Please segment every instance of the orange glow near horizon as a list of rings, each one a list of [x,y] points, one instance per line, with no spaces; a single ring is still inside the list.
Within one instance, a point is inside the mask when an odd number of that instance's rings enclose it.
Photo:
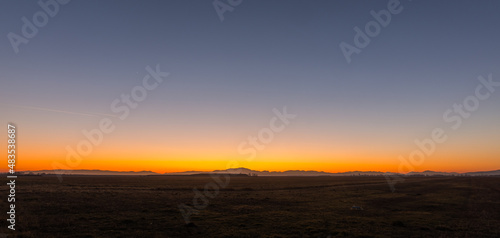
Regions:
[[[261,161],[257,160],[248,162],[244,160],[198,160],[194,159],[184,160],[172,160],[150,159],[141,160],[129,159],[101,159],[89,158],[83,159],[80,165],[76,167],[72,167],[63,159],[56,160],[50,159],[45,159],[27,160],[23,157],[17,160],[16,168],[18,171],[31,170],[71,169],[76,170],[80,169],[95,170],[125,171],[150,171],[158,173],[163,173],[193,171],[202,171],[207,172],[215,170],[223,170],[227,168],[233,168],[242,167],[254,170],[263,171],[265,170],[270,171],[303,170],[311,170],[329,172],[367,171],[398,172],[398,165],[394,159],[393,164],[389,163],[375,163],[368,161],[358,160],[358,162],[343,162],[340,160],[336,162],[316,162],[312,161],[308,162],[274,161]],[[428,170],[446,172],[470,172],[479,171],[496,170],[495,163],[472,166],[465,160],[450,160],[448,164],[435,161],[431,158],[426,161],[422,166],[414,166],[414,171],[423,171]]]
[[[413,142],[415,137],[411,136],[402,137],[396,132],[377,131],[368,133],[364,138],[349,130],[335,132],[338,136],[330,137],[323,134],[313,134],[306,130],[298,130],[292,127],[279,134],[275,135],[275,139],[261,150],[255,150],[255,158],[248,153],[242,155],[238,151],[238,146],[253,132],[208,131],[204,134],[197,130],[172,132],[165,129],[149,128],[144,130],[152,133],[140,138],[141,130],[127,127],[105,136],[102,143],[94,146],[89,154],[81,157],[81,161],[74,166],[66,161],[68,146],[76,151],[79,143],[85,139],[78,127],[62,127],[54,131],[41,127],[31,128],[27,127],[18,130],[16,170],[87,169],[121,171],[151,171],[159,173],[171,172],[223,170],[228,168],[241,167],[262,171],[311,170],[329,172],[368,171],[395,172],[408,173],[407,167],[404,171],[398,171],[401,165],[400,156],[411,162],[409,155],[418,148]],[[423,171],[427,170],[449,172],[463,172],[488,171],[500,169],[499,157],[500,149],[496,144],[500,134],[490,128],[474,127],[466,127],[458,134],[449,133],[450,138],[446,143],[435,145],[435,151],[429,156],[425,156],[421,164],[413,164],[411,171]],[[1,166],[2,171],[7,171],[7,162]],[[419,134],[418,139],[423,140],[427,134]],[[371,128],[359,128],[363,133]],[[53,162],[59,165],[53,168]],[[475,138],[481,138],[480,143]],[[93,124],[86,128],[92,128]],[[164,135],[176,135],[169,137]]]

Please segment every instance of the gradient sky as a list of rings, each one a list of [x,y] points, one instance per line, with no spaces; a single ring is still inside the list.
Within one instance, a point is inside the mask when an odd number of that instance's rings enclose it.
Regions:
[[[413,141],[430,137],[431,131],[438,126],[444,129],[450,139],[436,147],[436,151],[414,170],[471,171],[500,169],[500,87],[455,131],[442,118],[444,112],[474,93],[480,75],[492,74],[494,81],[500,81],[500,27],[500,1],[401,1],[402,12],[392,16],[390,23],[348,64],[338,45],[342,42],[353,44],[354,26],[362,28],[373,19],[369,11],[386,9],[388,1],[244,1],[232,11],[224,13],[224,22],[220,21],[211,1],[73,1],[61,7],[58,13],[26,44],[20,45],[18,54],[14,52],[7,36],[10,31],[21,35],[22,17],[30,18],[42,8],[34,1],[3,1],[0,10],[0,27],[3,38],[0,42],[0,123],[14,122],[18,128],[18,170],[52,169],[53,162],[65,164],[66,146],[75,147],[84,137],[81,131],[97,128],[100,119],[110,116],[117,128],[73,169],[145,170],[164,172],[225,169],[229,160],[237,160],[240,166],[258,170],[319,170],[332,172],[357,170],[398,171],[399,155],[406,157],[417,148]],[[171,75],[122,121],[110,109],[111,102],[141,83],[148,66],[158,65]],[[269,120],[274,117],[273,109],[286,107],[296,118],[250,161],[236,150],[239,144],[269,125]],[[4,135],[1,143],[7,144]]]

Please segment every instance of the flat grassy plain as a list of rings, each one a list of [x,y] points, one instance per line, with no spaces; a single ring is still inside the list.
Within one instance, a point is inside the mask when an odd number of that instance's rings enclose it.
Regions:
[[[51,176],[19,176],[16,182],[16,212],[17,223],[15,232],[10,232],[5,221],[1,232],[10,234],[14,237],[316,237],[500,237],[500,177],[410,177],[395,185],[396,191],[392,193],[384,177],[231,177],[230,183],[214,198],[209,198],[207,207],[191,217],[192,224],[186,224],[177,206],[182,203],[193,206],[194,188],[201,189],[214,179],[207,176],[65,176],[62,182]],[[7,213],[7,180],[3,178],[1,206]],[[350,210],[352,205],[363,206],[363,211]]]

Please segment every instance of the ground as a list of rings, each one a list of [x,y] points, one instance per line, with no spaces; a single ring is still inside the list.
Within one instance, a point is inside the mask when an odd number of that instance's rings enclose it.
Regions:
[[[190,218],[189,224],[185,222],[179,208],[179,203],[191,207],[195,205],[193,187],[203,192],[203,187],[214,180],[208,176],[67,176],[61,182],[54,176],[19,176],[16,182],[16,213],[17,223],[15,232],[8,231],[6,221],[2,232],[15,237],[315,237],[500,237],[500,177],[410,177],[395,185],[395,192],[391,191],[384,177],[231,177],[228,185],[212,198],[207,198],[208,205]],[[7,212],[7,184],[0,188],[5,199],[1,199],[0,205]],[[352,205],[361,206],[363,210],[350,210]],[[8,180],[2,179],[5,185]]]

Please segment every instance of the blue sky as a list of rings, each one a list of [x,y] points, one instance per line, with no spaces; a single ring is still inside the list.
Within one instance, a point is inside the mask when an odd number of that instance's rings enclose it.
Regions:
[[[139,83],[144,74],[146,66],[160,64],[162,69],[171,73],[168,80],[148,96],[130,120],[123,122],[122,128],[134,128],[141,124],[148,123],[146,131],[154,138],[184,135],[191,138],[196,146],[197,138],[236,141],[259,129],[272,116],[271,109],[286,106],[300,117],[286,137],[325,145],[318,150],[328,150],[328,144],[338,143],[339,136],[349,143],[387,136],[393,138],[386,143],[405,143],[411,146],[413,138],[425,135],[432,128],[443,124],[442,113],[448,108],[474,92],[479,75],[499,75],[500,31],[498,27],[500,1],[401,1],[402,12],[392,16],[390,24],[381,31],[360,54],[352,56],[352,63],[347,63],[339,47],[342,41],[353,45],[354,27],[364,28],[366,23],[373,20],[370,11],[386,10],[388,1],[244,1],[232,11],[224,13],[224,22],[220,21],[211,1],[73,1],[60,7],[58,13],[26,44],[19,45],[19,54],[14,52],[7,36],[10,31],[20,35],[23,15],[29,19],[42,8],[34,1],[6,1],[2,3],[1,13],[0,70],[2,106],[1,122],[13,120],[47,134],[44,128],[65,125],[58,137],[78,138],[79,128],[91,127],[97,119],[17,108],[11,105],[38,107],[77,112],[110,114],[109,103]],[[498,128],[500,95],[495,95],[483,103],[464,132],[481,130],[487,139],[498,138],[498,134],[488,134],[491,128]],[[161,130],[162,135],[151,128],[172,128]]]

